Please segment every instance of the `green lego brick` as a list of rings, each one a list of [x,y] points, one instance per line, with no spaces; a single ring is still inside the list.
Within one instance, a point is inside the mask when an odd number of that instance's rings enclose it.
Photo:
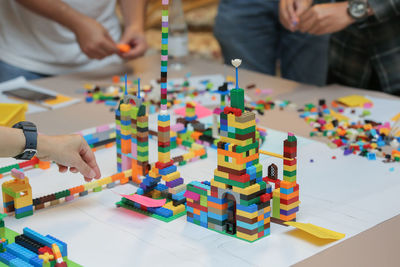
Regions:
[[[166,39],[167,37],[168,39],[168,33],[162,33],[162,38]]]
[[[284,170],[283,173],[283,175],[288,177],[292,177],[296,176],[297,172],[297,170],[292,171],[288,171]]]
[[[137,116],[145,116],[146,114],[146,107],[143,105],[142,104],[139,108],[139,110],[137,114]]]
[[[240,88],[236,89],[232,89],[230,93],[231,97],[231,107],[240,109],[243,113],[244,111],[244,90]]]
[[[242,153],[250,150],[256,148],[258,148],[259,144],[257,140],[256,142],[245,146],[236,146],[236,152],[238,153]]]
[[[285,181],[292,182],[296,182],[296,176],[290,177],[285,177],[284,175],[283,180]]]
[[[101,192],[102,190],[102,186],[98,186],[98,187],[93,188],[93,192]]]
[[[259,203],[260,202],[260,198],[259,196],[250,200],[245,200],[241,199],[240,201],[240,205],[246,206],[250,206],[250,205]]]
[[[159,146],[158,149],[159,152],[161,152],[165,153],[170,151],[170,147],[163,147]]]
[[[205,196],[207,196],[207,191],[199,189],[190,184],[188,184],[187,187],[187,191],[189,191]]]
[[[236,128],[235,131],[236,134],[238,134],[242,135],[255,132],[256,128],[255,126],[253,126],[243,129]]]
[[[278,197],[273,197],[272,213],[272,217],[279,219],[280,217],[280,198]]]
[[[180,166],[186,165],[187,162],[185,161],[180,161],[179,163],[179,167]]]
[[[249,186],[250,184],[250,182],[242,183],[235,181],[227,179],[220,177],[214,175],[214,177],[215,181],[216,181],[227,184],[233,186],[239,187],[241,188],[245,188]]]
[[[161,55],[168,55],[168,50],[162,50],[161,53]]]
[[[0,174],[6,173],[11,171],[11,170],[15,168],[18,169],[19,169],[19,165],[18,164],[15,164],[11,165],[0,168]]]
[[[208,200],[206,195],[201,195],[200,198],[200,205],[206,207],[208,206]]]
[[[14,198],[19,198],[20,196],[21,195],[11,190],[10,189],[3,186],[2,189],[3,193],[5,193],[10,196]]]
[[[15,218],[18,219],[33,215],[33,211],[27,211],[19,214],[15,214]]]
[[[200,159],[204,159],[208,157],[207,153],[201,156],[200,155]]]

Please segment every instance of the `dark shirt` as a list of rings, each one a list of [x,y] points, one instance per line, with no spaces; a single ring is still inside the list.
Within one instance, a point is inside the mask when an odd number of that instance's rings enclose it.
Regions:
[[[329,62],[330,81],[354,87],[381,90],[388,93],[396,94],[400,94],[400,0],[368,0],[369,5],[374,10],[374,15],[369,17],[366,21],[355,23],[344,30],[331,35]]]

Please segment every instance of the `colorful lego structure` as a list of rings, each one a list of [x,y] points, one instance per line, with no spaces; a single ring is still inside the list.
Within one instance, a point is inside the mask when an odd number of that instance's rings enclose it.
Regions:
[[[238,87],[238,74],[237,69],[242,61],[234,60],[233,64],[236,68],[236,88],[230,91],[231,107],[225,107],[220,114],[220,139],[217,144],[218,165],[214,172],[214,178],[209,182],[192,182],[188,184],[185,196],[187,200],[187,221],[191,222],[206,228],[238,237],[251,242],[270,234],[271,208],[270,202],[273,194],[273,216],[280,221],[286,221],[295,220],[298,209],[298,192],[299,188],[296,182],[296,150],[297,144],[295,136],[290,133],[288,139],[284,141],[284,155],[280,157],[284,159],[284,179],[273,191],[268,179],[272,179],[275,184],[277,179],[267,178],[263,179],[262,172],[263,168],[259,161],[259,142],[256,130],[255,113],[244,110],[244,90]]]
[[[70,267],[81,266],[68,259],[68,247],[66,243],[50,235],[44,236],[27,227],[23,228],[23,234],[19,234],[5,227],[3,219],[7,216],[4,214],[0,214],[0,266],[31,267],[63,267],[68,266]]]

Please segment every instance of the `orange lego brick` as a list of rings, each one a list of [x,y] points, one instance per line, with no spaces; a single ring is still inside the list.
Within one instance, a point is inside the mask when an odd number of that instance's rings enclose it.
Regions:
[[[197,215],[200,215],[200,210],[198,209],[193,209],[193,213]]]
[[[228,203],[223,204],[219,204],[212,202],[208,201],[208,207],[210,207],[222,210],[225,209],[227,209],[228,205]]]
[[[114,182],[120,180],[125,177],[124,173],[118,173],[113,175],[112,176],[112,181]]]
[[[85,191],[84,187],[82,184],[81,186],[77,186],[69,189],[71,195],[77,194],[81,192]]]
[[[291,182],[282,180],[280,183],[280,187],[287,189],[288,189],[292,188],[296,186],[296,182]]]
[[[280,219],[286,221],[290,221],[296,218],[296,213],[292,213],[294,214],[288,215],[290,216],[280,215]]]
[[[281,193],[280,196],[280,198],[285,200],[289,200],[296,197],[299,197],[299,191],[296,191],[288,195],[284,194]]]
[[[130,51],[131,50],[131,46],[129,44],[119,43],[121,44],[117,44],[117,47],[121,53],[126,53]]]
[[[51,162],[47,161],[39,161],[39,168],[43,170],[48,169],[50,168]]]

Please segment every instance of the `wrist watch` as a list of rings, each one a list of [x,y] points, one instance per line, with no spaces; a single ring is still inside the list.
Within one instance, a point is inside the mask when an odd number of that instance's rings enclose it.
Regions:
[[[369,7],[368,0],[349,0],[348,3],[348,10],[347,8],[348,13],[351,17],[357,21],[362,21],[368,17]]]
[[[26,140],[25,147],[24,151],[20,154],[14,157],[15,159],[28,160],[32,159],[36,154],[37,152],[37,129],[34,123],[23,121],[14,125],[12,128],[22,129]]]

